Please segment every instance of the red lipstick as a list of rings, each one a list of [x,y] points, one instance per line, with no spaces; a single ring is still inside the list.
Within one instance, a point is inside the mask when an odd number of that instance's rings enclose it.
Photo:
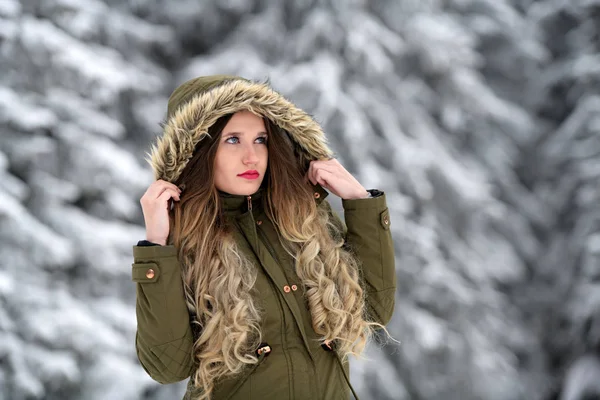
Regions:
[[[258,178],[260,174],[255,170],[248,170],[241,174],[238,174],[238,177],[239,176],[246,179],[253,180]]]

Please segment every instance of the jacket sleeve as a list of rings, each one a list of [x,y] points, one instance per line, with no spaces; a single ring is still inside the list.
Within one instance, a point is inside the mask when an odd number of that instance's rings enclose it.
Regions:
[[[331,220],[344,235],[346,248],[356,255],[361,264],[361,274],[366,290],[366,299],[368,311],[373,320],[384,325],[390,321],[394,310],[395,302],[396,278],[394,248],[390,227],[391,222],[384,192],[379,197],[360,199],[342,200],[345,224],[339,217],[326,199],[322,203],[329,211]]]
[[[193,368],[192,346],[193,338],[188,310],[186,305],[179,263],[175,246],[133,246],[132,280],[136,283],[136,314],[137,318],[136,349],[138,360],[151,378],[160,383],[174,383],[185,379],[190,376]]]

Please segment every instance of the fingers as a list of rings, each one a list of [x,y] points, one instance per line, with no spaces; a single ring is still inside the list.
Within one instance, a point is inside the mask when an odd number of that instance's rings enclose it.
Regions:
[[[309,179],[313,185],[316,185],[318,183],[317,180],[316,173],[318,170],[318,165],[317,165],[312,162],[311,163],[309,168],[308,175]]]
[[[172,197],[174,201],[180,201],[180,194],[172,189],[168,188],[158,197],[157,201],[164,206],[164,208],[170,209],[172,205],[169,201]]]
[[[306,175],[307,179],[311,182],[312,185],[316,185],[316,183],[313,176],[313,167],[312,162],[311,162],[307,171]]]
[[[317,180],[317,175],[318,171],[325,171],[329,173],[329,176],[337,174],[341,165],[336,159],[331,159],[329,160],[314,160],[310,162],[309,168],[307,172],[307,176],[313,185],[316,185],[317,183],[322,184]]]
[[[166,201],[172,198],[178,201],[180,200],[180,193],[170,188],[166,189],[165,189],[157,199],[157,200],[162,201]]]
[[[179,199],[181,193],[178,189],[174,189],[170,187],[167,188],[163,188],[160,192],[157,197],[157,200],[163,198],[163,195],[164,197],[165,193],[169,193],[168,199],[169,198],[171,197]]]
[[[333,173],[330,172],[324,169],[316,169],[315,173],[314,174],[315,180],[318,184],[327,189],[329,185],[328,186],[328,181],[333,177]]]
[[[148,195],[152,198],[157,198],[162,195],[163,192],[168,189],[176,192],[177,193],[181,193],[181,189],[174,184],[163,180],[157,180],[151,184],[147,191]]]
[[[169,182],[162,180],[157,180],[151,184],[144,194],[140,200],[140,202],[143,206],[146,203],[150,204],[158,201],[163,202],[162,201],[166,202],[172,197],[178,201],[180,200],[180,197],[182,190],[175,185]]]

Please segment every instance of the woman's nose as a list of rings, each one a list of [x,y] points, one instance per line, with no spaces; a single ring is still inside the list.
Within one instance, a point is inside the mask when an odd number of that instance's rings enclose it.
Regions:
[[[258,157],[255,150],[253,146],[250,146],[245,149],[243,162],[246,164],[254,164],[258,163]]]

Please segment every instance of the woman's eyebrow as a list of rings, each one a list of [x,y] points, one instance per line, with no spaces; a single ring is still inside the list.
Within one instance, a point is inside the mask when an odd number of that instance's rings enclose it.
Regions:
[[[247,133],[245,132],[231,131],[233,132],[228,132],[223,134],[223,136],[238,135],[244,136]],[[255,133],[258,135],[268,135],[266,131],[262,131]]]

